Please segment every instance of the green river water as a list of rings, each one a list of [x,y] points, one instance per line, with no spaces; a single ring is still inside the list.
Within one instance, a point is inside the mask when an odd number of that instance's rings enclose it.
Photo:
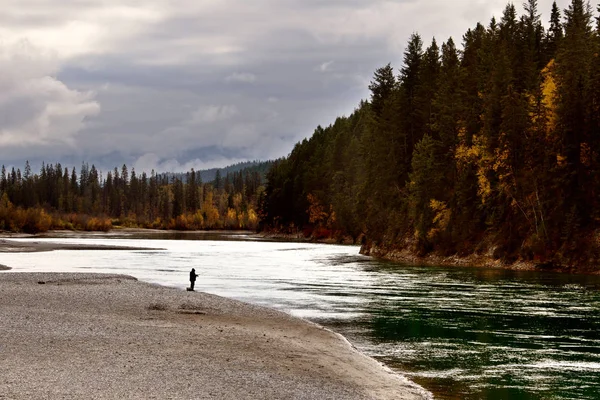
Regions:
[[[380,263],[375,269],[381,276],[381,287],[389,287],[385,281],[395,281],[397,289],[386,293],[375,291],[368,309],[369,318],[364,318],[355,327],[339,325],[336,329],[357,341],[369,352],[388,365],[407,373],[411,379],[430,390],[438,399],[600,399],[600,277],[536,272],[521,272],[475,268],[415,267]],[[362,342],[361,336],[369,338]]]
[[[0,253],[0,263],[13,267],[13,272],[44,271],[128,273],[142,280],[183,289],[187,286],[187,276],[192,265],[200,275],[197,285],[199,290],[279,309],[324,325],[346,336],[357,348],[411,379],[433,393],[436,399],[495,399],[511,400],[534,399],[600,399],[600,277],[541,272],[521,272],[480,268],[422,267],[383,262],[358,255],[358,247],[300,243],[268,242],[249,235],[166,235],[136,238],[120,237],[33,239],[72,243],[120,245],[163,249],[135,251],[58,251],[47,253]]]

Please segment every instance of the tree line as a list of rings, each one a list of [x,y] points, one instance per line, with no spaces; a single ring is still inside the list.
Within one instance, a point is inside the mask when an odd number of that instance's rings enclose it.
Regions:
[[[568,262],[598,260],[597,230],[600,219],[600,22],[587,1],[573,0],[563,12],[553,3],[547,29],[543,26],[537,0],[528,0],[520,16],[513,4],[507,4],[500,19],[493,18],[486,27],[479,23],[464,34],[460,50],[451,38],[439,45],[435,39],[425,48],[419,34],[410,36],[398,73],[390,64],[377,69],[369,87],[371,94],[369,101],[363,101],[350,116],[342,117],[326,128],[318,127],[311,138],[298,143],[286,159],[278,160],[269,172],[262,213],[264,229],[303,231],[316,237],[347,237],[364,242],[365,248],[386,251],[409,248],[423,255],[434,250],[441,254],[465,254],[488,251],[496,257]]]
[[[0,230],[35,233],[55,229],[108,230],[115,226],[181,230],[202,229],[256,229],[258,222],[257,208],[264,189],[263,171],[266,163],[261,163],[228,173],[223,178],[218,170],[215,181],[202,183],[201,174],[192,169],[185,174],[158,174],[152,171],[149,177],[144,171],[139,176],[133,168],[129,171],[126,165],[108,172],[104,175],[93,165],[83,164],[78,173],[75,168],[64,168],[59,164],[43,164],[39,173],[33,174],[28,161],[23,170],[12,168],[9,172],[3,165],[0,174]]]

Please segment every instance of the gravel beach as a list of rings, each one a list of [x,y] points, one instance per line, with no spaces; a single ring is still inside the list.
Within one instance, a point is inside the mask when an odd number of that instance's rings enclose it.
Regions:
[[[199,292],[190,292],[143,283],[127,276],[92,274],[57,274],[1,272],[0,277],[0,399],[330,399],[423,399],[431,397],[426,391],[355,350],[343,337],[316,325],[277,311]]]

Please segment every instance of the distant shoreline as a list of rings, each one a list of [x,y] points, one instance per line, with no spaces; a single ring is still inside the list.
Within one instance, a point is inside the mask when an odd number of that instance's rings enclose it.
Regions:
[[[90,244],[64,244],[40,242],[21,242],[2,238],[0,241],[0,253],[29,252],[45,252],[57,250],[164,250],[160,248],[137,247],[129,246],[98,245]]]
[[[67,244],[51,243],[43,241],[35,241],[38,239],[62,239],[66,238],[85,239],[95,238],[106,239],[120,239],[124,238],[149,239],[154,239],[162,235],[176,235],[182,237],[201,235],[211,236],[212,235],[256,235],[255,231],[239,230],[181,231],[138,228],[117,228],[107,232],[99,231],[82,231],[60,230],[50,231],[39,234],[29,234],[0,231],[0,253],[19,252],[42,252],[58,250],[164,250],[163,248],[107,245],[83,244],[84,243],[72,244]],[[12,239],[31,239],[27,242],[16,241]]]

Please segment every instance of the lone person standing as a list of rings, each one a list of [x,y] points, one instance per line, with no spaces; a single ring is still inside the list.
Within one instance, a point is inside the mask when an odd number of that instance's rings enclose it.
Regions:
[[[194,287],[197,275],[194,268],[192,268],[190,272],[190,278],[189,276],[190,284],[190,291],[194,291]]]

